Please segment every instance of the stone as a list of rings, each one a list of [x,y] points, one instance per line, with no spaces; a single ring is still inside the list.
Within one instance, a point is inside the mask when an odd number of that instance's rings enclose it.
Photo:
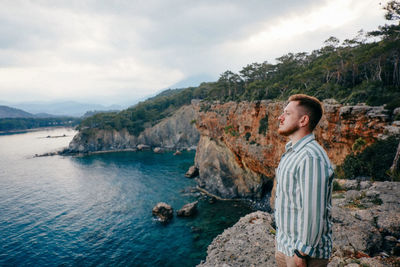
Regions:
[[[361,198],[362,195],[360,191],[356,190],[351,190],[347,191],[345,195],[346,199],[347,202],[348,200],[348,202],[356,200]]]
[[[140,150],[149,150],[150,148],[150,146],[148,145],[143,144],[139,144],[138,146],[137,144],[137,149]]]
[[[367,189],[371,187],[372,183],[369,181],[360,181],[360,185],[359,185],[361,190]]]
[[[164,152],[162,148],[160,147],[155,147],[153,150],[154,153],[163,153]]]
[[[169,221],[173,218],[173,210],[171,206],[166,203],[162,202],[160,202],[154,206],[152,210],[152,214],[157,217],[158,217],[159,221],[165,223]]]
[[[196,214],[197,210],[197,207],[198,201],[196,201],[185,205],[179,210],[177,212],[177,216],[182,217],[190,217]]]
[[[176,150],[173,155],[180,155],[183,153],[179,150]]]
[[[358,189],[359,185],[358,181],[356,180],[345,180],[344,185],[343,183],[343,188],[346,190],[354,190]]]
[[[193,165],[193,166],[190,167],[186,173],[185,176],[189,178],[193,178],[198,176],[199,172],[197,167]]]

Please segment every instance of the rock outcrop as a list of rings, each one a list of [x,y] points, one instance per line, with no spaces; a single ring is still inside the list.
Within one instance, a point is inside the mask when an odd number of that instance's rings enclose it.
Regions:
[[[157,203],[157,205],[153,207],[152,212],[153,215],[157,217],[159,221],[165,223],[172,219],[173,217],[173,208],[169,205],[163,202],[159,202],[161,203]]]
[[[197,113],[191,104],[181,108],[175,112],[172,116],[167,118],[150,128],[148,128],[138,136],[133,136],[125,129],[120,131],[112,130],[101,130],[95,129],[89,132],[83,131],[79,132],[73,139],[70,144],[67,152],[72,153],[79,153],[105,151],[126,150],[142,148],[153,148],[158,147],[164,149],[183,149],[192,148],[197,145],[199,138],[199,134],[194,122],[197,120]]]
[[[274,175],[285,145],[288,140],[277,133],[278,125],[277,119],[283,110],[285,103],[268,101],[256,102],[229,102],[224,104],[199,102],[194,104],[199,113],[197,124],[200,134],[200,138],[197,149],[195,163],[199,170],[198,182],[201,187],[213,194],[226,198],[253,198],[260,199],[271,187],[270,180]],[[315,132],[316,138],[326,150],[333,164],[340,164],[351,151],[355,140],[362,138],[368,145],[380,138],[384,138],[389,135],[400,133],[400,125],[390,121],[388,111],[381,107],[373,107],[364,105],[348,106],[339,104],[333,100],[326,100],[324,104],[325,113]]]
[[[275,251],[274,238],[275,240],[273,224],[273,215],[265,212],[258,211],[241,218],[234,226],[225,230],[221,235],[217,236],[209,246],[207,252],[208,255],[206,261],[198,265],[200,267],[223,267],[276,266],[274,255]]]
[[[344,266],[400,266],[400,182],[376,182],[342,181],[340,183],[344,190],[335,192],[333,196],[333,208],[332,212],[333,222],[333,254],[329,266],[333,267]],[[275,266],[274,251],[274,228],[273,215],[265,212],[258,211],[242,218],[232,227],[227,229],[208,246],[208,254],[206,261],[197,266]]]
[[[191,166],[186,173],[185,176],[189,178],[193,178],[198,176],[199,172],[198,173],[198,168],[195,166]]]
[[[196,202],[189,203],[183,206],[181,209],[177,211],[177,216],[180,217],[190,217],[196,214],[197,210],[197,207],[198,201],[194,201]]]

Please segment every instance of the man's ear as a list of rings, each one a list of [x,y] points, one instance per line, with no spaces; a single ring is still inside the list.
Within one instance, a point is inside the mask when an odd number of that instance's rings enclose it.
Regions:
[[[306,115],[301,116],[300,120],[299,121],[300,127],[304,127],[308,126],[309,122],[309,116],[305,114]]]

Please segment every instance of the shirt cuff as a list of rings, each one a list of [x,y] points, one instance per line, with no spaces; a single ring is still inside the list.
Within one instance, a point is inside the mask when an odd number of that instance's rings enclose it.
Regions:
[[[296,249],[303,253],[309,255],[307,256],[312,256],[313,254],[315,249],[312,247],[305,244],[300,241],[297,241],[295,245],[295,249]]]

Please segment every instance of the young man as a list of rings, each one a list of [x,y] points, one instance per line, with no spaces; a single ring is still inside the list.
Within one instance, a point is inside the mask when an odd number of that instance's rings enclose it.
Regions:
[[[286,145],[286,150],[282,156],[276,174],[277,182],[276,186],[275,217],[277,229],[276,236],[276,260],[279,267],[288,266],[327,266],[332,248],[331,196],[333,175],[333,169],[325,151],[317,142],[312,132],[322,117],[323,111],[321,103],[316,98],[301,94],[290,96],[288,104],[279,118],[279,134],[289,137],[290,141]]]

